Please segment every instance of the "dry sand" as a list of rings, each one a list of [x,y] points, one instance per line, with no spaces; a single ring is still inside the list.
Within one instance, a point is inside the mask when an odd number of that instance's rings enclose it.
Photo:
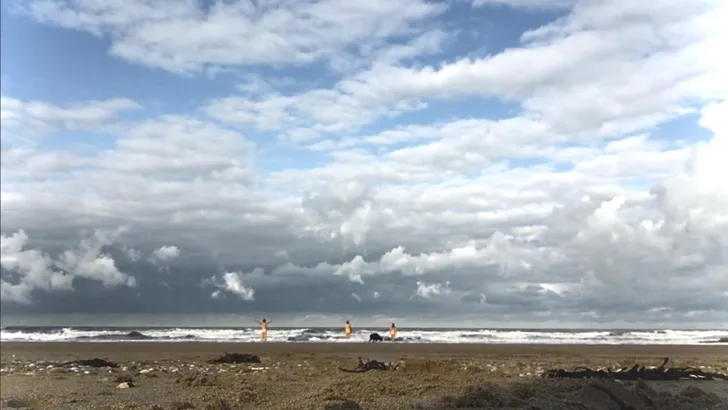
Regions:
[[[328,344],[258,343],[246,344],[193,343],[1,343],[0,392],[2,408],[71,409],[221,409],[220,399],[232,409],[443,409],[447,408],[518,409],[692,409],[703,410],[728,409],[728,381],[629,382],[541,379],[538,375],[546,369],[581,366],[618,368],[635,364],[659,365],[663,356],[671,357],[670,365],[702,367],[707,371],[728,373],[728,346],[598,346],[474,345],[332,343]],[[342,373],[336,367],[354,367],[359,356],[385,361],[403,362],[397,371],[372,371],[361,374]],[[261,364],[211,365],[205,362],[223,352],[252,353],[261,356]],[[119,364],[117,369],[61,366],[62,362],[95,357],[106,358]],[[117,388],[123,377],[132,377],[135,388]]]

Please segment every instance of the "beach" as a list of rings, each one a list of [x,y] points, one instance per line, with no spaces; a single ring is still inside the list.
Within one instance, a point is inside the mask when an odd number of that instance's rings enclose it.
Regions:
[[[663,357],[671,358],[668,366],[693,367],[712,372],[728,373],[728,346],[620,345],[528,345],[380,343],[166,343],[162,342],[102,343],[23,343],[5,342],[0,345],[1,360],[0,389],[3,408],[68,409],[221,409],[226,405],[231,409],[428,409],[451,408],[575,409],[665,408],[684,409],[728,409],[728,381],[661,381],[645,383],[630,381],[544,379],[539,376],[546,370],[555,368],[572,369],[578,366],[620,368],[634,365],[659,366]],[[355,368],[359,357],[400,365],[394,370],[374,370],[363,373],[345,373],[338,368]],[[207,360],[220,356],[223,352],[257,354],[261,363],[209,364]],[[62,364],[70,361],[102,357],[119,365],[114,368]],[[133,387],[124,386],[130,380]]]

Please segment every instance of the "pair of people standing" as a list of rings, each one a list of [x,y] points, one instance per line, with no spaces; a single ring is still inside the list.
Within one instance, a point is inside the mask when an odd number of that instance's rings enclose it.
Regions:
[[[345,338],[347,339],[351,338],[352,326],[349,320],[347,320],[344,327],[345,333]],[[395,324],[396,323],[392,323],[390,329],[389,328],[389,333],[391,340],[395,340],[397,333],[397,328]]]

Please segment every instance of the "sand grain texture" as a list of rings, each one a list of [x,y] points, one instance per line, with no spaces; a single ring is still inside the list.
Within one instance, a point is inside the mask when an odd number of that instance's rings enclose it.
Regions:
[[[2,355],[0,389],[2,408],[73,409],[222,409],[221,401],[235,409],[438,409],[461,408],[504,409],[616,409],[689,409],[728,410],[728,381],[620,382],[604,380],[551,380],[538,377],[545,369],[581,366],[619,368],[637,363],[657,366],[665,355],[671,358],[670,365],[702,367],[707,371],[728,372],[728,346],[582,346],[379,344],[345,343],[316,344],[267,343],[241,344],[199,343],[3,343],[0,347]],[[396,371],[371,371],[359,374],[340,372],[337,367],[354,368],[360,356],[387,362],[402,362]],[[206,362],[224,352],[256,354],[262,363],[230,364],[210,364]],[[119,367],[98,368],[79,366],[61,366],[62,362],[102,357],[118,363]],[[121,389],[117,385],[130,381],[136,387]]]

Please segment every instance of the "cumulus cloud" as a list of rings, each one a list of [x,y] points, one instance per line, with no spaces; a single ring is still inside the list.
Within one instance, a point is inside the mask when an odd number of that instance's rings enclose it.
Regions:
[[[98,152],[65,150],[31,145],[2,145],[3,301],[32,302],[34,292],[70,292],[76,276],[119,288],[137,285],[139,291],[182,293],[200,301],[199,310],[236,310],[243,299],[252,312],[275,309],[326,314],[365,309],[373,314],[405,315],[445,306],[442,315],[469,314],[485,320],[543,317],[572,322],[627,320],[658,322],[721,321],[728,313],[728,173],[728,60],[719,51],[728,40],[728,4],[719,0],[634,2],[492,0],[436,4],[412,0],[354,5],[350,2],[278,2],[253,9],[240,2],[220,2],[204,13],[194,2],[168,2],[151,11],[145,2],[113,2],[102,8],[88,2],[34,1],[18,7],[37,21],[109,37],[112,55],[206,82],[199,74],[208,69],[236,70],[241,67],[288,67],[284,74],[240,72],[227,94],[210,93],[193,112],[136,110],[147,116],[133,121],[117,121],[120,112],[142,105],[124,100],[80,102],[81,112],[56,104],[3,99],[2,131],[23,124],[41,134],[103,126],[114,140]],[[467,7],[468,12],[483,13],[500,4],[530,13],[546,8],[562,15],[536,27],[525,27],[512,44],[483,52],[446,24],[448,7]],[[164,286],[156,288],[155,277],[134,282],[142,251],[156,260],[176,260]],[[123,245],[98,233],[67,254],[71,232],[129,226]],[[326,67],[327,78],[315,81],[291,68]],[[116,250],[124,263],[124,275],[114,265]],[[31,232],[39,242],[30,246],[24,232]],[[491,112],[495,100],[504,104]]]
[[[199,2],[168,0],[152,4],[142,0],[118,1],[102,4],[91,2],[68,2],[60,0],[36,0],[17,5],[16,9],[38,21],[66,28],[81,30],[100,36],[109,35],[111,40],[110,54],[144,65],[163,68],[175,73],[194,74],[207,69],[268,64],[279,65],[298,65],[325,60],[334,67],[345,68],[352,59],[366,56],[365,52],[386,47],[388,42],[417,29],[419,25],[444,11],[443,5],[420,0],[401,0],[393,1],[375,0],[364,3],[353,3],[343,0],[251,3],[247,1],[215,2],[206,11]]]
[[[95,231],[91,237],[82,239],[76,248],[63,251],[55,259],[39,249],[28,249],[29,237],[22,229],[10,236],[2,235],[1,240],[2,255],[0,261],[3,269],[2,288],[2,301],[30,303],[33,290],[54,291],[72,291],[74,278],[82,278],[100,282],[105,287],[127,286],[134,287],[137,283],[134,277],[122,272],[117,268],[115,260],[108,254],[103,252],[103,248],[111,244],[121,231],[113,232]]]
[[[423,298],[428,299],[434,296],[442,294],[449,294],[451,291],[450,287],[450,282],[446,281],[443,283],[433,283],[429,284],[425,282],[421,281],[416,282],[417,287],[415,291],[413,296],[415,296]]]
[[[165,245],[155,250],[152,254],[153,256],[162,261],[168,261],[176,258],[180,255],[180,251],[178,247],[174,246],[175,245],[169,246]]]
[[[224,296],[225,293],[231,293],[245,301],[253,301],[255,298],[255,293],[254,289],[247,287],[244,283],[243,276],[244,276],[242,272],[224,272],[220,280],[214,277],[209,280],[211,284],[218,288],[211,295],[211,297],[216,299]]]
[[[5,141],[12,141],[22,137],[29,138],[60,130],[79,130],[100,128],[126,111],[141,109],[141,105],[127,98],[119,98],[95,101],[90,101],[64,106],[60,106],[41,101],[26,101],[10,97],[2,96],[0,100],[0,117],[3,127]]]

